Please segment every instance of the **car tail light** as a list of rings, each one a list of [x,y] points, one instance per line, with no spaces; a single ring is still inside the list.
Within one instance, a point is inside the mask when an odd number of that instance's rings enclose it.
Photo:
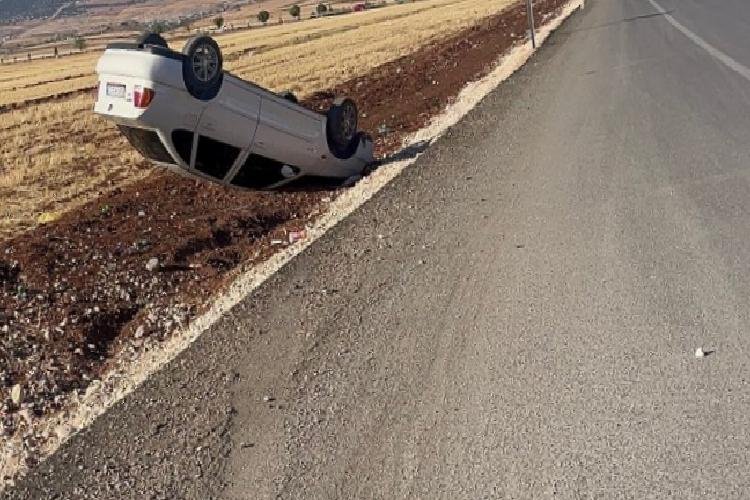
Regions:
[[[154,90],[150,88],[145,88],[141,86],[134,86],[134,103],[135,107],[140,108],[147,108],[153,100],[154,94]]]

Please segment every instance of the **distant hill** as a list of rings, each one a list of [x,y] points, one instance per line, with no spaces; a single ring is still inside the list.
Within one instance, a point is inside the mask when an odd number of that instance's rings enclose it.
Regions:
[[[69,2],[69,0],[0,0],[0,23],[6,23],[36,18],[51,16],[62,5]]]

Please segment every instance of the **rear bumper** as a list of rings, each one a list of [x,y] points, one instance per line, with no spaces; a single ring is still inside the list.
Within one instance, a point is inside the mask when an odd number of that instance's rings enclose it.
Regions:
[[[186,90],[182,78],[182,59],[169,57],[147,50],[136,50],[108,48],[100,58],[96,67],[97,74],[101,76],[132,78],[138,80],[143,80]]]

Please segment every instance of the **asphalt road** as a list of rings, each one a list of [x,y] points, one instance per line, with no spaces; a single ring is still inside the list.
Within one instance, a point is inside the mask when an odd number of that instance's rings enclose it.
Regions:
[[[72,441],[9,494],[9,498],[313,498],[746,498],[750,493],[750,272],[750,83],[740,70],[750,65],[750,12],[744,0],[659,0],[668,17],[647,0],[589,0],[585,9],[565,23],[528,65],[492,94],[398,179],[263,286],[170,365]],[[699,360],[693,354],[697,347],[714,353]],[[695,35],[688,38],[672,21]]]

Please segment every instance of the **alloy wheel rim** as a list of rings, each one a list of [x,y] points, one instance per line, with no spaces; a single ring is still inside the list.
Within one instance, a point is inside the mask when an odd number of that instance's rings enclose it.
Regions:
[[[341,127],[341,133],[342,137],[346,140],[350,140],[353,135],[356,121],[356,112],[353,106],[349,105],[344,106]]]
[[[192,58],[192,66],[195,74],[199,81],[204,82],[208,82],[214,78],[218,69],[218,55],[214,48],[207,44],[202,44],[195,51]]]

